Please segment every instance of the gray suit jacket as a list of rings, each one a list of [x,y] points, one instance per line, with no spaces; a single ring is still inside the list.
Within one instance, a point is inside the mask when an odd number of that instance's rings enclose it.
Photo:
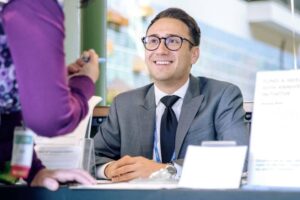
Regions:
[[[232,140],[236,141],[238,145],[248,145],[249,141],[249,133],[244,121],[243,99],[239,88],[232,84],[202,77],[197,77],[190,76],[190,83],[186,94],[184,98],[180,116],[176,136],[175,153],[177,160],[174,161],[181,165],[185,156],[188,145],[201,145],[201,141],[220,140]],[[125,155],[136,156],[142,156],[152,160],[153,156],[154,134],[155,124],[155,117],[156,109],[153,83],[141,88],[120,94],[114,100],[110,108],[108,119],[102,123],[99,130],[94,139],[95,143],[96,161],[96,165],[101,165],[110,161],[119,159]]]

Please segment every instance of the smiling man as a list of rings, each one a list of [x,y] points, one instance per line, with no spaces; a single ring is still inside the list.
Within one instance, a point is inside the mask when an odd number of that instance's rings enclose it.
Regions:
[[[184,11],[177,8],[170,8],[161,12],[152,20],[142,41],[145,48],[145,60],[153,83],[137,89],[118,95],[113,101],[108,118],[101,126],[95,137],[95,144],[97,171],[97,177],[111,179],[115,182],[131,180],[137,178],[145,178],[157,170],[165,169],[176,177],[180,177],[181,169],[188,145],[201,145],[202,141],[228,140],[235,141],[239,145],[249,145],[249,134],[244,122],[243,98],[239,88],[232,84],[203,77],[195,77],[190,74],[191,67],[198,60],[200,52],[199,46],[201,32],[195,20]]]

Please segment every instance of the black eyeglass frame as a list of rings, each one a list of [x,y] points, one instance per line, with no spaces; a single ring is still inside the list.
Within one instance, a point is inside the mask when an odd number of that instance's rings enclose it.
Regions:
[[[143,44],[145,49],[149,51],[153,51],[159,48],[160,44],[161,44],[161,40],[164,39],[164,44],[167,49],[171,51],[176,51],[178,50],[182,47],[183,41],[187,41],[192,47],[196,45],[188,39],[177,35],[172,35],[165,37],[159,37],[155,35],[150,35],[152,36],[145,36],[141,38],[141,40]],[[180,46],[176,49],[170,49],[167,44],[167,40],[172,37],[176,37],[180,39],[181,41],[181,42]],[[159,41],[159,42],[156,48],[152,49],[148,49],[146,46],[146,38],[150,38],[148,37],[153,37],[158,39]]]

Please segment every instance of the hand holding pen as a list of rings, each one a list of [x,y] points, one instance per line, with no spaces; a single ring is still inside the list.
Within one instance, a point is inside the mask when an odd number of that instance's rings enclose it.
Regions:
[[[99,76],[99,58],[95,51],[91,49],[92,50],[84,51],[82,55],[82,56],[73,63],[68,66],[68,73],[70,77],[81,75],[85,75],[91,78],[94,83],[96,82]]]

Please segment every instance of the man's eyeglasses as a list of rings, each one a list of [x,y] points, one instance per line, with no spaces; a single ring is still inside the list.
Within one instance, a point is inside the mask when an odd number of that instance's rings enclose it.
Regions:
[[[167,49],[171,50],[172,51],[176,51],[180,49],[184,40],[185,41],[189,42],[192,46],[195,46],[191,41],[183,37],[179,36],[172,35],[172,36],[165,37],[151,36],[147,36],[142,38],[142,41],[144,45],[145,49],[146,49],[150,51],[154,51],[154,50],[158,49],[162,39],[164,39],[164,43]]]

